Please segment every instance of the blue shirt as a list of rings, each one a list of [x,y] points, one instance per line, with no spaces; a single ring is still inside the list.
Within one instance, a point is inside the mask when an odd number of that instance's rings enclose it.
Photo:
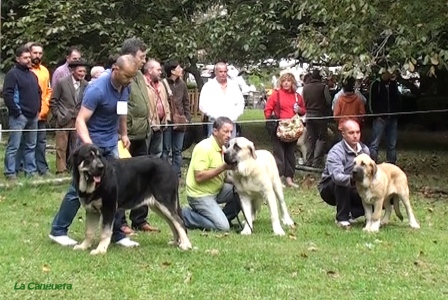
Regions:
[[[107,70],[101,74],[101,76],[87,87],[83,96],[82,105],[92,111],[93,113],[87,124],[87,128],[91,139],[94,144],[100,147],[112,147],[117,145],[118,139],[118,135],[119,117],[117,113],[117,101],[127,101],[129,96],[129,88],[127,87],[120,92],[113,87],[111,81],[111,71]]]

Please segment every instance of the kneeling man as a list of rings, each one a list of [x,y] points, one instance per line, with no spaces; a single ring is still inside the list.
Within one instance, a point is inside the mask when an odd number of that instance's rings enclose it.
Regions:
[[[238,214],[240,210],[240,203],[237,195],[233,188],[233,185],[225,182],[227,171],[235,166],[224,163],[222,147],[229,142],[233,129],[234,124],[228,117],[219,117],[214,121],[212,135],[208,138],[203,140],[195,146],[186,176],[186,190],[188,202],[191,208],[183,207],[182,214],[186,227],[190,229],[204,229],[224,231],[229,231],[231,222]],[[219,204],[226,203],[222,210]]]
[[[356,190],[354,181],[352,178],[352,172],[354,165],[354,160],[356,156],[362,153],[370,155],[368,147],[360,142],[360,128],[358,123],[353,120],[347,120],[342,125],[342,135],[343,139],[332,147],[328,154],[325,167],[320,181],[318,185],[318,189],[323,200],[328,204],[332,206],[336,206],[336,225],[343,227],[349,227],[355,218],[365,215],[360,196]]]

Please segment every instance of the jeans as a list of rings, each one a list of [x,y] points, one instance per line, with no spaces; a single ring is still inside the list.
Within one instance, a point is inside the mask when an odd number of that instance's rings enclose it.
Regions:
[[[177,173],[179,178],[181,177],[182,157],[182,151],[183,143],[185,132],[173,130],[173,127],[168,127],[163,133],[163,148],[162,159],[169,161],[169,157],[170,151],[172,154],[172,165]]]
[[[212,196],[208,196],[197,198],[187,197],[187,199],[191,208],[185,207],[182,210],[182,214],[186,227],[192,229],[196,228],[203,229],[209,229],[223,231],[230,231],[230,222],[237,216],[241,209],[239,197],[233,189],[233,185],[225,183],[219,194]],[[227,203],[222,209],[219,205],[219,204]]]
[[[73,221],[81,204],[80,203],[73,181],[63,199],[61,204],[59,210],[53,220],[50,234],[54,236],[60,236],[67,235],[69,227]],[[121,224],[121,217],[122,215],[118,210],[115,216],[113,229],[112,242],[116,242],[126,237],[124,233],[120,230]],[[108,157],[118,158],[118,150],[117,146],[109,148],[99,148],[103,152],[103,156],[107,158]]]
[[[396,149],[397,135],[398,135],[397,128],[397,118],[386,118],[379,117],[374,120],[372,128],[371,142],[369,147],[370,151],[370,155],[372,159],[376,162],[378,162],[378,152],[379,146],[383,132],[385,130],[386,140],[386,158],[387,162],[395,164],[397,159]]]
[[[23,138],[24,169],[25,175],[34,175],[36,172],[36,157],[35,155],[37,135],[37,131],[21,131],[27,129],[36,130],[38,125],[37,116],[33,118],[28,118],[21,114],[18,118],[9,115],[9,126],[11,130],[18,130],[16,131],[10,132],[7,146],[5,151],[4,168],[4,174],[8,177],[15,176],[18,166],[16,166],[17,155],[19,150],[22,138]]]
[[[151,128],[152,133],[150,137],[147,141],[148,154],[157,157],[162,157],[163,147],[163,134],[162,130],[153,131]]]
[[[207,124],[207,137],[210,137],[212,135],[213,129],[213,123],[216,120],[212,119],[209,119],[209,123],[210,121],[212,124]],[[231,135],[231,139],[235,138],[237,134],[237,128],[235,123],[234,122],[233,130]]]
[[[43,131],[37,131],[36,143],[35,152],[35,159],[37,171],[39,174],[44,175],[48,173],[49,169],[48,164],[46,160],[46,121],[38,121],[38,125],[37,128]],[[18,173],[23,170],[25,141],[22,137],[22,139],[16,157],[16,172]]]

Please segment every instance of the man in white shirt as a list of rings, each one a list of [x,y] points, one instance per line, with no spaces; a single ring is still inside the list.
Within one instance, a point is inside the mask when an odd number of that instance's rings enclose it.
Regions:
[[[227,64],[220,62],[215,65],[214,70],[216,77],[206,82],[201,91],[199,101],[199,108],[202,113],[208,117],[210,124],[208,124],[207,136],[210,136],[212,132],[212,124],[218,117],[226,117],[235,122],[243,114],[244,108],[244,98],[238,84],[232,80],[228,78],[228,73]],[[236,137],[236,126],[234,126],[231,138]]]

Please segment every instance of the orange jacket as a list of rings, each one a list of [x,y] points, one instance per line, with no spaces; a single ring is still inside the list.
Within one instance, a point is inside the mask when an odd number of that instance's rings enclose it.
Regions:
[[[50,75],[48,69],[42,65],[33,66],[31,70],[36,76],[38,78],[38,82],[41,89],[42,94],[41,103],[41,110],[39,116],[39,121],[46,121],[49,112],[50,106],[50,101],[52,90],[50,86]]]
[[[362,115],[366,114],[365,113],[365,105],[359,96],[353,93],[343,93],[338,99],[335,106],[334,111],[334,116]],[[343,122],[349,119],[355,120],[361,126],[363,119],[362,117],[352,117],[350,118],[339,118],[335,120],[339,123],[338,129],[342,131],[342,126]]]

